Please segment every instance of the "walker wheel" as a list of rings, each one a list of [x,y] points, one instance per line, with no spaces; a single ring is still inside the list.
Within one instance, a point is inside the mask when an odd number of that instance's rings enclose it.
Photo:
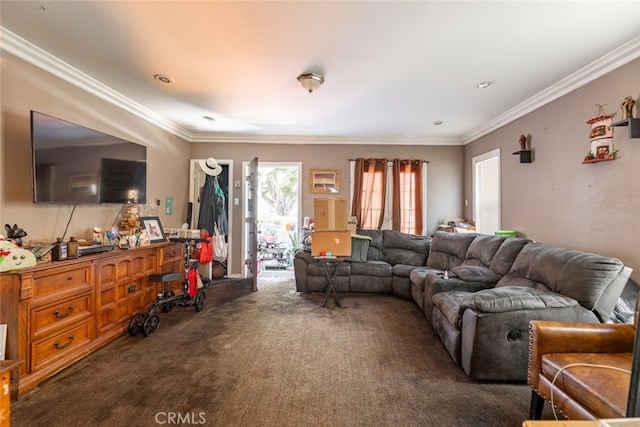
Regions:
[[[139,332],[143,331],[142,330],[146,315],[144,312],[142,312],[137,314],[132,318],[130,322],[128,331],[131,336],[137,336]]]
[[[172,311],[175,305],[175,301],[170,301],[168,302],[163,304],[162,306],[162,310],[164,313],[168,313]],[[170,292],[165,293],[164,297],[167,298],[171,298],[175,297],[175,293],[172,291],[168,291]]]
[[[143,328],[142,330],[144,335],[148,337],[154,334],[158,330],[159,326],[160,318],[158,314],[152,312],[144,321]]]
[[[197,312],[199,312],[203,309],[205,302],[206,298],[206,294],[203,290],[199,290],[195,298],[195,308]]]

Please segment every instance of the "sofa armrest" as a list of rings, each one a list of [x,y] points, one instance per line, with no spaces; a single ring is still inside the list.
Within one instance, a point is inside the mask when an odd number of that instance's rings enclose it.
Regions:
[[[305,252],[305,251],[300,250],[295,253],[295,254],[294,258],[303,261],[307,264],[318,262],[309,252]]]
[[[633,324],[608,324],[567,322],[532,320],[529,324],[529,349],[528,382],[531,387],[537,389],[543,355],[551,353],[632,353],[635,334],[635,328]]]

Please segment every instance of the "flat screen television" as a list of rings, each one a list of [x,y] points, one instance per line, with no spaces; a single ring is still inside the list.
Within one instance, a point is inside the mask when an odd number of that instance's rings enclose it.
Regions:
[[[116,203],[120,204],[128,202],[146,204],[146,147],[142,145],[125,140],[35,111],[31,111],[31,139],[33,162],[33,199],[35,203]]]

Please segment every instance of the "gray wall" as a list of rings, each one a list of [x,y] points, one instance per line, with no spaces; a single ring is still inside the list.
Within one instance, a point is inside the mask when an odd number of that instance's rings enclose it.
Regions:
[[[473,212],[471,163],[474,156],[497,148],[501,148],[502,208],[502,228],[515,230],[532,239],[551,244],[617,257],[635,270],[632,277],[640,283],[640,254],[638,250],[640,201],[640,139],[630,139],[626,127],[614,127],[614,147],[619,150],[617,160],[592,164],[581,164],[590,147],[589,133],[592,128],[586,122],[598,114],[597,104],[605,104],[605,113],[615,113],[614,122],[621,119],[620,105],[626,96],[640,97],[640,59],[635,61],[592,82],[466,146],[464,157],[464,197],[472,203],[465,209],[465,215],[470,218]],[[530,135],[535,158],[532,164],[519,164],[517,156],[510,154],[520,149],[518,139],[521,134]]]
[[[27,240],[53,240],[63,234],[73,208],[72,204],[33,204],[31,174],[30,110],[35,110],[147,146],[148,205],[141,208],[141,212],[160,217],[164,227],[177,226],[184,221],[188,189],[189,153],[189,143],[71,84],[4,52],[0,85],[1,92],[2,118],[0,172],[0,233],[4,234],[4,224],[17,224],[28,232]],[[110,227],[114,222],[122,205],[95,205],[78,205],[71,221],[66,236],[91,237],[92,226]],[[166,196],[173,196],[176,210],[172,216],[167,215],[153,203],[157,198],[164,202]]]
[[[428,161],[427,172],[427,222],[425,232],[430,235],[435,231],[437,224],[441,223],[445,216],[458,216],[462,209],[462,166],[463,146],[420,146],[358,145],[306,145],[302,144],[286,145],[280,144],[214,143],[192,143],[191,158],[198,159],[212,157],[233,160],[234,175],[230,182],[240,180],[244,183],[242,163],[247,162],[256,157],[263,162],[302,162],[302,216],[313,217],[313,199],[317,197],[328,197],[324,194],[308,193],[308,171],[313,168],[325,168],[338,169],[340,173],[340,192],[334,196],[349,198],[349,160],[357,157],[422,159]],[[230,201],[230,206],[233,210],[233,227],[232,231],[234,272],[238,270],[241,257],[242,243],[239,236],[244,223],[242,206],[234,206]],[[241,192],[235,189],[233,197],[242,197]]]
[[[502,148],[502,226],[539,241],[618,257],[635,270],[634,280],[640,279],[640,254],[637,250],[640,183],[640,140],[628,138],[626,128],[615,128],[615,146],[619,151],[618,160],[588,165],[580,163],[589,148],[589,126],[585,122],[597,114],[596,104],[606,104],[606,112],[620,114],[619,104],[627,96],[640,97],[640,60],[635,61],[466,146],[290,145],[230,143],[221,144],[189,143],[5,52],[0,83],[2,106],[0,164],[0,225],[17,223],[29,232],[27,239],[52,239],[63,234],[73,205],[36,205],[32,204],[29,111],[33,109],[148,146],[149,205],[143,210],[160,217],[164,227],[177,226],[184,221],[188,196],[189,158],[215,157],[234,160],[234,180],[242,180],[242,163],[256,156],[263,161],[294,161],[303,163],[303,215],[311,216],[314,195],[308,193],[308,168],[335,168],[341,171],[341,196],[348,196],[348,159],[357,157],[420,158],[428,161],[427,233],[431,233],[446,215],[472,217],[471,158],[494,148]],[[66,236],[87,237],[93,225],[111,226],[121,206],[110,205],[80,205],[74,214]],[[233,260],[232,273],[241,271],[242,206],[234,206]],[[511,153],[517,150],[519,134],[530,134],[534,155],[534,163],[521,165]],[[166,196],[174,197],[174,214],[168,215],[151,203],[156,199],[163,201]],[[467,208],[463,206],[465,198],[471,202]]]

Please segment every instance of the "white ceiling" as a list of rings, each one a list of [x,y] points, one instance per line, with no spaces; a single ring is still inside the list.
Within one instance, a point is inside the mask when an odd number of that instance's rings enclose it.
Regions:
[[[234,140],[327,141],[421,143],[462,143],[470,141],[640,56],[640,0],[624,1],[371,1],[10,1],[0,1],[4,49],[47,68],[102,95],[192,141]],[[295,80],[302,72],[316,72],[325,76],[325,85],[310,95]],[[175,80],[170,85],[160,83],[152,77],[160,72]],[[495,83],[487,89],[477,89],[476,84],[489,79]]]

